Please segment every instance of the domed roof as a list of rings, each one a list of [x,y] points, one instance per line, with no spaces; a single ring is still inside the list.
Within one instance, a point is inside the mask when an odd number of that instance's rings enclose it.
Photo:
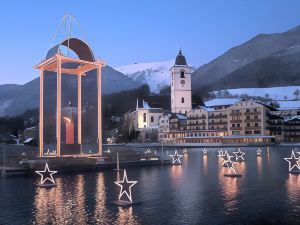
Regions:
[[[187,63],[185,57],[182,55],[181,48],[177,56],[175,61],[175,65],[187,65]]]

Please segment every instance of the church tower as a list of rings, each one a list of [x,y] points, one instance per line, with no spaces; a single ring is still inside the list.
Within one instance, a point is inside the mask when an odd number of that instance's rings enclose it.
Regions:
[[[180,113],[185,114],[191,110],[192,108],[192,104],[191,81],[191,68],[187,63],[185,57],[182,55],[181,48],[176,58],[174,66],[170,69],[171,81],[171,109],[172,113]]]

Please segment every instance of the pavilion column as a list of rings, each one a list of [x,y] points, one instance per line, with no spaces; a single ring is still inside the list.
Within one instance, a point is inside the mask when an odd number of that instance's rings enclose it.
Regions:
[[[61,59],[62,58],[58,57],[57,62],[57,111],[56,126],[56,130],[57,148],[57,155],[60,156],[61,156],[61,119]]]
[[[43,141],[43,104],[44,86],[44,71],[42,68],[40,71],[40,99],[39,106],[40,104],[39,113],[39,156],[42,157],[43,157],[43,146],[44,148]]]
[[[78,77],[78,105],[77,109],[78,107],[78,113],[77,111],[78,119],[77,117],[78,123],[78,144],[80,144],[81,146],[82,140],[82,126],[81,119],[82,111],[81,107],[82,109],[81,98],[82,98],[81,95],[81,74],[79,74]]]
[[[101,79],[102,77],[101,73],[103,71],[101,70],[102,66],[101,64],[98,64],[97,73],[97,86],[98,104],[98,154],[101,155],[102,155],[102,85],[101,87],[102,83]]]

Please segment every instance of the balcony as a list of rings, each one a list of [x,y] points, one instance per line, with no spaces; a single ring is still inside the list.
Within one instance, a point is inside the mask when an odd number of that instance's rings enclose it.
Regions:
[[[230,130],[242,130],[242,127],[230,127]]]
[[[244,122],[261,122],[261,119],[245,119]]]
[[[220,119],[227,118],[227,115],[225,114],[221,115],[211,115],[207,118],[212,119]]]
[[[230,123],[242,123],[242,120],[230,120]]]
[[[240,112],[232,112],[228,115],[233,116],[241,116],[243,114]]]
[[[259,111],[255,111],[257,112],[245,112],[244,115],[259,115],[262,113]]]
[[[251,126],[249,127],[245,127],[245,130],[261,130],[261,127],[259,126],[255,127]]]

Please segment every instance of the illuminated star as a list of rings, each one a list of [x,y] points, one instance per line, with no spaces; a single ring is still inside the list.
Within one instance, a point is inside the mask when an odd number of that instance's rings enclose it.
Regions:
[[[289,161],[289,171],[291,171],[295,168],[293,167],[296,167],[296,169],[300,170],[300,168],[299,161],[300,157],[297,158],[295,155],[294,151],[292,149],[292,153],[290,158],[284,158],[284,161],[285,159],[288,163]]]
[[[219,158],[225,155],[223,149],[220,149],[218,152],[218,156]]]
[[[148,148],[145,152],[145,154],[150,154],[151,152],[150,148],[149,150]]]
[[[242,152],[240,149],[240,147],[237,152],[232,152],[235,154],[236,160],[237,162],[240,158],[243,162],[244,160],[243,154],[244,156],[245,154],[245,152]]]
[[[125,194],[131,203],[132,203],[132,197],[131,188],[138,182],[136,181],[128,181],[126,170],[124,170],[123,179],[124,180],[120,181],[113,182],[120,187],[121,187],[119,195],[119,200],[121,200],[122,196]]]
[[[110,154],[111,154],[111,150],[108,148],[106,152],[105,150],[105,153]]]
[[[188,153],[186,147],[183,151],[183,154],[187,154]]]
[[[257,156],[261,156],[262,155],[262,151],[259,147],[257,151]]]
[[[176,162],[176,161],[180,164],[181,164],[180,157],[181,159],[182,155],[179,155],[177,151],[178,150],[175,150],[175,154],[174,155],[170,155],[168,156],[172,157],[172,164],[175,164]]]
[[[224,161],[227,161],[229,156],[228,152],[226,150],[221,157]]]
[[[41,184],[43,184],[48,180],[54,184],[55,184],[55,182],[52,175],[58,172],[56,171],[50,171],[49,167],[46,161],[45,169],[42,171],[34,171],[41,176]]]
[[[235,167],[234,169],[234,164],[238,162],[235,162],[230,159],[235,156],[229,156],[229,155],[227,152],[228,156],[228,160],[224,160],[224,164],[226,164],[229,170],[230,173],[231,169],[234,173],[235,174],[236,174]]]
[[[204,147],[203,152],[204,153],[202,154],[207,155],[207,151]]]

